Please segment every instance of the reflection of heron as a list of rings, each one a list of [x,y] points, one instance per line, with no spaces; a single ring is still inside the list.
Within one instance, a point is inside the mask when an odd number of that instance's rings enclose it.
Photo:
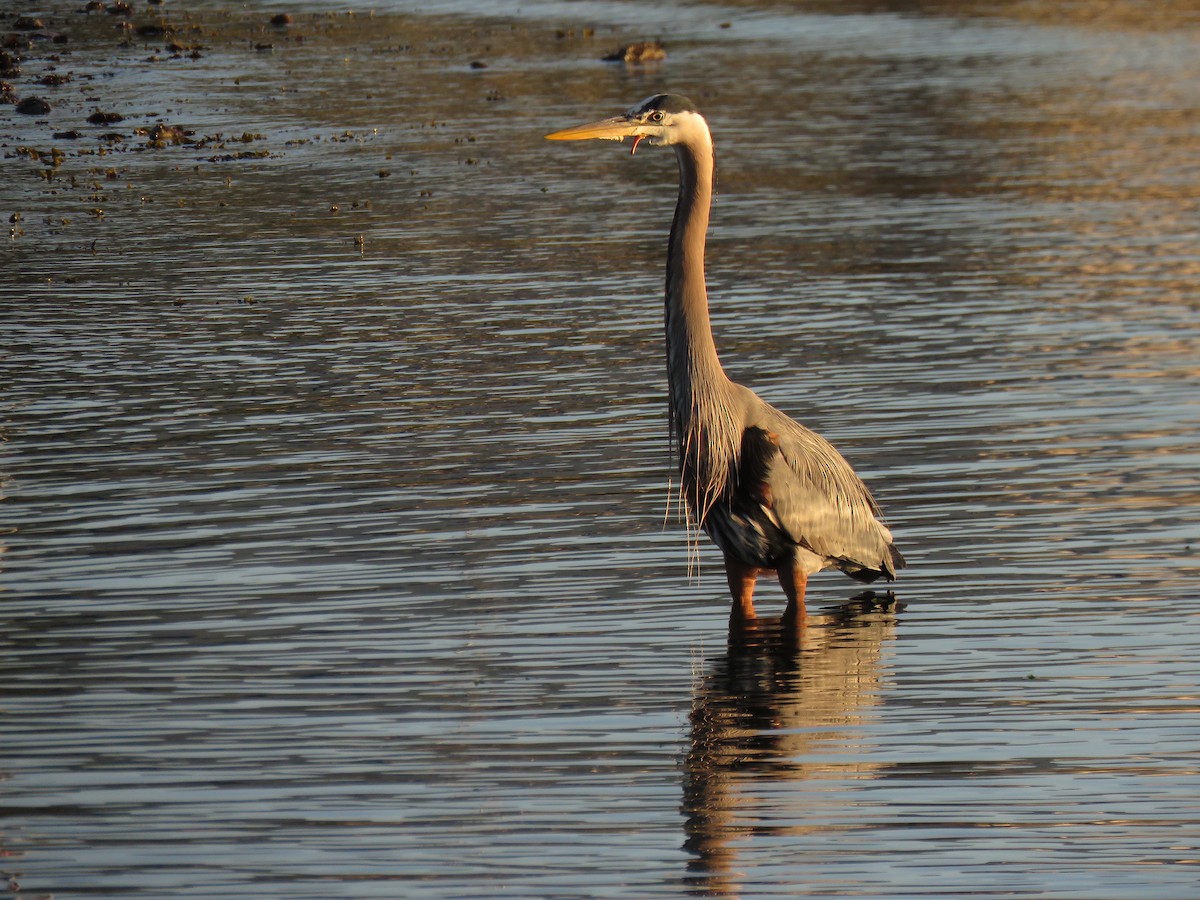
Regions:
[[[679,450],[682,488],[691,515],[722,550],[736,619],[754,618],[752,595],[757,575],[774,570],[788,599],[786,618],[796,624],[803,618],[807,576],[832,566],[861,581],[892,580],[904,562],[888,530],[879,520],[880,508],[850,466],[829,443],[727,377],[720,364],[710,326],[704,271],[704,254],[714,175],[713,146],[708,126],[690,101],[676,95],[657,95],[619,116],[547,135],[554,140],[633,138],[634,151],[643,140],[653,146],[673,146],[679,163],[680,189],[668,246],[666,289],[666,334],[672,427]]]
[[[785,835],[796,853],[807,834],[823,834],[843,820],[846,792],[860,780],[877,778],[883,768],[864,728],[872,719],[883,688],[880,664],[883,644],[894,637],[896,621],[892,599],[868,592],[852,602],[832,610],[814,613],[799,634],[765,618],[729,643],[728,652],[696,681],[690,719],[690,743],[683,765],[684,847],[690,852],[689,879],[695,892],[703,896],[741,896],[738,870],[748,864],[741,856],[753,853],[755,836],[770,839]]]

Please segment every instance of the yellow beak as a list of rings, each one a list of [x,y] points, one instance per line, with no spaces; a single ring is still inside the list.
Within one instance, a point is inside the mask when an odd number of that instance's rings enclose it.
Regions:
[[[639,126],[623,116],[614,117],[558,131],[544,137],[549,140],[562,140],[566,141],[592,139],[614,140],[619,141],[627,137],[637,137]]]

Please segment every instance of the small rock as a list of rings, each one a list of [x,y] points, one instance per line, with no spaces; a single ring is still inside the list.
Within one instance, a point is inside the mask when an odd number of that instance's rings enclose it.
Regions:
[[[604,57],[604,61],[613,61],[631,63],[639,63],[665,60],[667,55],[664,45],[658,41],[645,41],[630,44],[620,48]]]
[[[16,112],[29,115],[43,115],[49,113],[51,109],[51,104],[43,98],[32,96],[19,101],[16,106]]]
[[[287,26],[293,24],[295,20],[292,15],[285,13],[281,13],[272,17],[270,21],[272,25],[279,27]]]
[[[105,125],[112,124],[123,121],[124,116],[115,112],[106,112],[97,110],[90,115],[87,120],[90,124]]]
[[[187,142],[192,133],[179,126],[157,123],[147,132],[148,146],[161,149],[169,145],[175,145]]]

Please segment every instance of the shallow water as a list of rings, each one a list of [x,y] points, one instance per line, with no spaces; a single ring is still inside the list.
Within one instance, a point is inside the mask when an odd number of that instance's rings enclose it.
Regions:
[[[65,3],[43,6],[46,28],[70,33],[66,45],[35,40],[10,83],[53,102],[47,117],[0,108],[3,209],[20,214],[4,252],[0,541],[1,867],[10,897],[938,896],[1191,897],[1200,872],[1200,634],[1194,598],[1198,517],[1200,73],[1193,6],[1164,3],[1149,21],[1132,5],[1012,4],[1004,18],[948,1],[909,13],[894,5],[444,4],[306,7],[286,29],[266,23],[282,7],[164,9],[183,53]],[[661,88],[687,93],[707,111],[719,152],[709,271],[718,341],[729,372],[833,440],[875,489],[910,565],[888,597],[826,572],[809,584],[810,623],[797,647],[770,626],[730,644],[720,561],[670,516],[660,300],[663,246],[674,196],[674,162],[662,152],[542,142],[544,132],[614,112]],[[616,45],[648,36],[667,41],[667,62],[633,69],[597,61]],[[195,132],[185,143],[152,149],[136,130],[160,121]],[[764,584],[759,608],[777,613],[783,598]],[[95,109],[123,112],[118,124],[88,125]],[[17,148],[64,154],[56,167]],[[71,82],[39,86],[53,66]]]

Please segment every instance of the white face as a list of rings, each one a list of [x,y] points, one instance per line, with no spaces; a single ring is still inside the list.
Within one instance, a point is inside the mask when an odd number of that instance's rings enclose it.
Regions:
[[[708,138],[708,129],[704,119],[697,113],[689,111],[667,112],[661,109],[651,108],[647,109],[644,103],[630,109],[624,116],[632,127],[630,133],[639,143],[643,141],[652,146],[665,146]]]

